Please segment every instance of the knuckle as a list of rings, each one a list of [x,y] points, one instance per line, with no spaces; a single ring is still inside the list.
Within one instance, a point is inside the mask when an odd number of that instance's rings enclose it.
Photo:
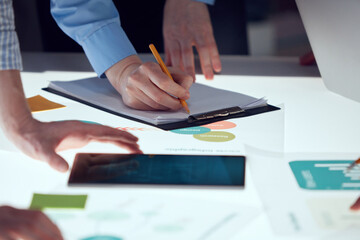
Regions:
[[[146,63],[141,64],[138,68],[138,71],[142,71],[146,70]]]
[[[142,80],[142,76],[139,75],[135,76],[134,77],[131,81],[131,83],[132,85],[127,86],[131,88],[131,89],[135,89],[134,85],[138,85],[142,83],[143,82]]]
[[[201,42],[200,41],[197,45],[197,47],[200,52],[205,51],[206,51],[207,47],[205,43]]]
[[[186,77],[186,82],[187,82],[191,85],[193,82],[194,81],[193,76],[189,75]]]
[[[33,214],[33,218],[37,219],[37,220],[42,218],[44,216],[42,212],[40,211],[34,211]]]
[[[211,65],[207,64],[204,65],[204,70],[208,72],[212,72],[212,68]]]
[[[181,108],[181,104],[179,103],[175,103],[170,107],[172,110],[176,110]]]
[[[13,208],[13,207],[6,205],[5,206],[1,206],[0,208],[1,212],[5,214],[7,213],[11,215],[13,215],[16,210],[16,209]]]
[[[217,48],[217,46],[215,42],[210,42],[207,44],[209,49],[216,50]]]
[[[180,37],[184,37],[188,35],[189,31],[188,26],[186,25],[181,25],[178,29],[177,34],[176,32],[177,37],[182,36]]]
[[[183,50],[183,55],[187,56],[191,56],[193,54],[193,50],[191,48],[187,48]]]
[[[22,225],[21,227],[26,229],[30,229],[34,228],[34,221],[35,223],[36,219],[31,219],[31,221],[23,221],[21,225]],[[20,227],[19,225],[18,227]]]
[[[136,99],[129,97],[125,98],[123,98],[123,100],[125,104],[126,105],[130,107],[135,107],[136,105]]]
[[[137,71],[136,72],[135,76],[138,76],[139,77],[144,75],[144,73],[145,75],[148,70],[149,72],[149,64],[147,63],[143,63],[143,64],[139,66]]]
[[[135,94],[136,90],[136,89],[133,85],[130,85],[126,86],[126,93],[131,96]]]
[[[167,90],[172,86],[172,81],[171,83],[170,79],[163,77],[161,78],[159,78],[159,82],[158,83],[160,87],[161,88]]]
[[[139,81],[140,78],[141,80],[142,74],[138,71],[136,71],[132,73],[129,77],[129,81],[127,85],[128,85],[135,82]]]
[[[56,168],[60,165],[58,161],[56,161],[53,159],[48,159],[48,163],[52,168]],[[34,218],[37,218],[37,214],[34,214]],[[86,140],[88,136],[86,136],[85,138]]]
[[[211,23],[207,22],[206,22],[202,24],[201,24],[199,28],[200,33],[204,34],[202,35],[207,35],[212,33],[212,27]]]
[[[156,103],[160,103],[164,102],[165,98],[164,97],[162,94],[157,94],[159,95],[155,95],[154,98],[154,99]]]
[[[127,100],[123,102],[125,103],[125,105],[131,108],[134,108],[135,106],[135,105],[132,101],[128,100]]]
[[[164,27],[163,29],[163,33],[164,37],[170,39],[170,40],[174,39],[175,35],[174,30],[173,32],[171,27]]]
[[[171,35],[170,32],[167,27],[163,27],[163,35],[165,39],[170,39]]]
[[[147,62],[141,65],[141,67],[146,71],[150,71],[154,69],[155,66],[156,68],[157,64],[153,62]]]
[[[163,34],[165,38],[171,41],[173,41],[175,42],[184,37],[187,33],[187,28],[184,26],[174,26],[174,28],[170,30],[168,28],[166,31],[165,30]],[[175,28],[176,30],[176,31],[174,30]],[[175,44],[174,47],[176,46]]]
[[[41,155],[43,151],[43,147],[42,144],[37,141],[33,141],[32,143],[33,147],[33,152],[35,156],[39,156]]]
[[[173,32],[167,31],[165,32],[164,33],[164,38],[168,40],[169,41],[173,42],[174,41],[178,38],[176,36]]]
[[[177,68],[178,69],[182,70],[181,69],[181,68],[179,56],[174,56],[172,59],[172,66]]]
[[[171,48],[170,51],[173,55],[178,56],[176,55],[180,55],[180,48],[176,46],[175,46]]]
[[[187,65],[185,68],[186,72],[188,73],[193,71],[193,67],[191,65]],[[191,78],[191,76],[186,76],[185,79],[186,80],[188,80],[189,77]]]
[[[151,104],[151,107],[155,109],[163,109],[163,106],[158,103],[155,102]]]

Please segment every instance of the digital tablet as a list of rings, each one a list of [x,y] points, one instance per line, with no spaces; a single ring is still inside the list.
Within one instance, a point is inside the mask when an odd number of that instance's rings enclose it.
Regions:
[[[78,153],[75,158],[68,183],[70,186],[81,185],[121,185],[134,186],[145,185],[164,186],[168,185],[183,186],[190,186],[227,187],[244,187],[245,181],[245,156],[223,156],[211,155],[207,156],[201,155],[154,155],[132,154],[108,154]]]

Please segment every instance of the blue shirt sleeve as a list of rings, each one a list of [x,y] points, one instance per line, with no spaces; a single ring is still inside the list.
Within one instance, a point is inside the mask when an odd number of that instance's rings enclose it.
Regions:
[[[131,55],[137,54],[135,50],[121,26],[118,12],[112,0],[51,0],[51,13],[60,28],[69,36],[82,46],[86,55],[95,71],[99,77],[105,77],[105,71],[119,61]],[[215,0],[195,0],[209,4],[214,4]]]
[[[215,1],[216,0],[194,0],[196,1],[205,3],[210,5],[214,5]]]
[[[91,64],[98,76],[105,77],[105,71],[119,61],[131,55],[136,54],[136,51],[126,35],[120,24],[120,20],[118,12],[112,0],[51,0],[51,12],[53,17],[61,29],[69,36],[81,45]]]

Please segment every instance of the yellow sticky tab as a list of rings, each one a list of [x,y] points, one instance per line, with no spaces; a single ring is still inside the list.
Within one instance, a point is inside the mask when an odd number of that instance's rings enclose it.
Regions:
[[[39,95],[36,96],[28,98],[27,99],[28,104],[31,111],[32,112],[38,112],[50,110],[58,109],[66,107],[66,106],[51,101]]]

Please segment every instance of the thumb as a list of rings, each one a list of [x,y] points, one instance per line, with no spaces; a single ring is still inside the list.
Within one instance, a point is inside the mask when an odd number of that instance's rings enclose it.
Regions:
[[[44,153],[43,160],[46,162],[54,169],[61,172],[65,172],[69,169],[69,165],[68,164],[65,160],[54,151],[50,151],[46,153]]]
[[[191,76],[187,74],[176,72],[172,74],[173,77],[176,82],[187,90],[189,90],[192,85],[194,82],[194,78]]]

